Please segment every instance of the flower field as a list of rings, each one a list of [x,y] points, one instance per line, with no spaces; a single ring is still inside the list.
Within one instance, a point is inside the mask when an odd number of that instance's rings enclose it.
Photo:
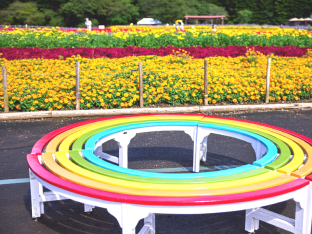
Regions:
[[[219,27],[216,33],[206,26],[186,27],[184,32],[175,32],[175,28],[162,26],[160,27],[113,27],[108,30],[87,32],[86,30],[64,31],[58,29],[14,30],[4,29],[0,30],[0,62],[7,70],[9,109],[20,111],[53,110],[75,109],[76,81],[75,63],[80,61],[80,109],[105,108],[129,108],[139,106],[139,82],[138,63],[143,62],[144,106],[173,105],[202,105],[204,97],[204,59],[208,59],[208,104],[229,103],[252,103],[263,102],[265,98],[267,57],[271,58],[270,102],[295,101],[312,98],[312,34],[307,31],[291,29],[256,27]],[[0,80],[0,111],[4,110],[3,77],[1,73]]]
[[[25,111],[75,109],[75,61],[81,61],[81,109],[102,108],[122,108],[138,106],[139,102],[138,75],[138,63],[143,62],[144,100],[144,106],[166,103],[174,105],[185,104],[192,104],[199,105],[203,103],[204,78],[203,59],[191,57],[187,51],[179,50],[173,54],[165,56],[148,55],[144,56],[131,56],[119,58],[83,58],[79,55],[61,59],[49,59],[39,58],[14,60],[0,59],[1,64],[7,67],[9,106],[10,110],[21,110]],[[210,57],[208,61],[209,67],[208,76],[208,100],[210,104],[225,102],[232,103],[259,102],[264,100],[267,56],[250,48],[244,56],[230,57]],[[304,57],[281,57],[271,54],[272,63],[271,67],[270,102],[298,100],[312,97],[312,50],[309,49]],[[0,86],[0,110],[4,109],[2,84]]]
[[[174,55],[176,50],[182,49],[194,58],[205,58],[218,56],[223,57],[232,57],[245,56],[245,55],[249,48],[266,55],[274,54],[275,56],[292,57],[301,57],[307,55],[308,49],[312,49],[312,48],[291,46],[281,47],[272,46],[268,47],[258,46],[252,47],[238,46],[216,47],[180,47],[182,48],[172,46],[157,48],[149,48],[129,46],[131,47],[119,48],[89,48],[85,47],[75,48],[55,48],[51,49],[33,48],[18,48],[16,47],[0,48],[0,57],[4,58],[8,60],[41,58],[50,59],[66,59],[66,58],[79,55],[84,58],[98,58],[102,57],[113,58],[120,58],[130,56],[146,56],[150,55],[163,56]]]
[[[218,28],[217,32],[211,31],[211,27],[186,27],[186,31],[180,32],[176,32],[174,27],[137,27],[133,28],[129,27],[127,31],[115,27],[111,32],[103,31],[96,31],[88,32],[84,30],[67,32],[56,29],[39,29],[25,30],[23,29],[9,30],[4,29],[0,31],[1,35],[0,40],[0,48],[11,47],[27,47],[50,48],[57,48],[61,47],[68,48],[88,47],[93,48],[106,48],[104,47],[122,48],[132,46],[148,48],[157,48],[171,46],[177,47],[206,46],[222,47],[235,45],[238,46],[287,46],[312,47],[312,34],[307,31],[286,28],[246,27],[241,28],[235,27],[222,27]]]

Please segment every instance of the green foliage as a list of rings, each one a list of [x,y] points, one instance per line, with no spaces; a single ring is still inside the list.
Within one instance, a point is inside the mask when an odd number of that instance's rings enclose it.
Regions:
[[[227,16],[228,14],[224,7],[221,7],[214,4],[208,3],[207,6],[206,10],[205,10],[207,15],[223,15]]]
[[[252,13],[250,10],[244,9],[246,10],[242,10],[238,12],[237,22],[241,24],[247,24],[251,21]]]
[[[150,12],[153,10],[154,6],[154,2],[156,1],[152,0],[138,0],[136,5],[138,8],[139,14],[141,19],[142,18],[150,17]]]
[[[165,0],[158,0],[154,2],[153,8],[150,12],[151,17],[160,21],[164,24],[169,23],[169,24],[173,24],[177,19],[184,19],[185,11],[185,4],[184,0],[173,0],[169,1]]]
[[[59,26],[84,26],[85,17],[92,19],[93,25],[102,24],[107,26],[134,23],[144,17],[152,17],[157,19],[164,23],[172,23],[177,19],[183,19],[184,15],[227,15],[225,22],[231,23],[268,24],[284,24],[291,18],[304,18],[308,17],[312,11],[312,0],[174,0],[170,1],[162,0],[30,0],[20,0],[16,3],[15,0],[0,0],[0,24],[28,24],[36,25]],[[246,10],[253,13],[245,18]]]
[[[287,21],[292,18],[304,18],[309,17],[309,16],[312,11],[312,1],[310,0],[275,0],[275,11],[277,19],[277,21],[283,24]]]
[[[50,9],[44,9],[43,12],[45,17],[46,23],[46,25],[55,26],[65,26],[63,17],[61,15]]]
[[[108,25],[115,24],[128,24],[138,16],[138,11],[137,7],[133,6],[130,0],[71,0],[62,6],[60,11],[63,17],[67,26],[74,26],[81,25],[85,22],[85,18],[91,19],[93,26],[100,24]]]
[[[43,25],[45,22],[45,18],[43,13],[38,10],[36,3],[32,2],[23,3],[18,1],[15,2],[11,4],[10,4],[7,10],[2,10],[0,16],[3,16],[2,17],[6,16],[6,18],[0,18],[0,22],[2,22],[8,24],[20,25],[24,24],[35,25]]]
[[[1,0],[0,3],[0,11],[2,9],[6,9],[8,6],[9,5],[15,1],[13,0]]]
[[[4,34],[0,39],[0,48],[11,47],[28,47],[51,48],[55,48],[62,47],[66,48],[89,47],[93,48],[114,47],[123,47],[132,46],[150,48],[166,47],[171,45],[175,47],[183,47],[200,46],[204,47],[208,46],[221,47],[234,45],[243,46],[257,45],[266,46],[289,46],[312,47],[312,39],[307,35],[302,35],[299,37],[295,37],[291,35],[272,35],[268,39],[266,35],[252,35],[244,34],[237,36],[231,36],[221,33],[214,33],[200,32],[195,37],[192,33],[188,32],[183,35],[183,39],[179,39],[179,34],[164,34],[156,38],[154,35],[150,34],[143,36],[136,34],[130,34],[124,39],[116,37],[112,34],[90,34],[78,33],[69,35],[65,35],[61,32],[55,31],[52,36],[46,37],[42,34],[38,36],[36,32],[29,33],[25,39],[25,35],[14,35]]]
[[[304,18],[308,17],[312,11],[312,0],[210,0],[210,2],[219,6],[225,7],[225,8],[229,14],[228,21],[235,22],[238,16],[238,12],[246,9],[252,12],[252,16],[249,23],[254,24],[284,24],[291,18],[297,17],[298,18]]]

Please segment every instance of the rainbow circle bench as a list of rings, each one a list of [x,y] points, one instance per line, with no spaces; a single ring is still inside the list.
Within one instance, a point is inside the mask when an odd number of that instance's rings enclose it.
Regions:
[[[27,161],[30,169],[32,213],[33,218],[40,217],[44,212],[44,202],[65,199],[71,199],[85,204],[85,212],[91,211],[95,206],[105,208],[117,219],[122,229],[122,234],[133,233],[139,220],[144,218],[144,226],[139,233],[155,233],[155,213],[176,214],[191,214],[214,213],[241,210],[246,210],[245,230],[253,232],[259,228],[259,220],[264,221],[294,233],[311,233],[311,184],[312,176],[307,176],[312,173],[312,140],[299,134],[273,126],[249,121],[200,115],[172,114],[158,115],[140,115],[111,117],[86,121],[60,128],[48,134],[39,140],[34,146],[31,153],[27,155]],[[193,167],[194,172],[198,172],[200,160],[206,160],[207,142],[210,133],[215,133],[235,137],[251,143],[255,151],[256,161],[252,164],[214,172],[184,173],[173,174],[145,172],[127,168],[127,148],[131,139],[139,132],[159,131],[160,130],[184,131],[189,134],[194,142]],[[261,208],[267,205],[278,203],[290,199],[294,199],[296,203],[296,216],[294,220]],[[119,146],[119,158],[101,152],[101,144],[111,139],[115,139]],[[43,186],[49,189],[49,192],[43,192]],[[109,161],[118,162],[119,166],[113,164]]]

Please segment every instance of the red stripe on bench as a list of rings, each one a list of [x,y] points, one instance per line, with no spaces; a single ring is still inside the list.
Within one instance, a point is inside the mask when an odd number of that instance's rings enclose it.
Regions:
[[[305,179],[311,181],[312,181],[312,174],[311,174],[307,176],[306,175]]]
[[[30,169],[39,177],[45,181],[53,185],[68,191],[86,196],[108,201],[139,204],[146,205],[171,206],[190,206],[207,205],[226,204],[250,201],[272,197],[291,192],[309,185],[309,181],[302,179],[297,179],[286,184],[261,190],[237,194],[221,195],[212,196],[190,197],[167,197],[145,196],[129,195],[103,191],[76,184],[60,178],[56,176],[44,168],[39,162],[37,154],[27,154],[27,161]]]
[[[249,192],[243,193],[224,195],[209,196],[195,197],[176,197],[178,198],[170,197],[149,197],[143,196],[136,198],[130,195],[127,199],[127,203],[132,203],[146,205],[160,205],[167,206],[169,205],[180,206],[208,205],[227,204],[251,201],[268,198],[288,193],[299,189],[309,185],[309,181],[302,179],[297,179],[288,183],[271,188]]]

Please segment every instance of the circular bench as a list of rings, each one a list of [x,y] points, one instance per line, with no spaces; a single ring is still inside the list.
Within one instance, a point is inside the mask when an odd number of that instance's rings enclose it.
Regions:
[[[108,212],[116,217],[124,233],[133,233],[135,227],[140,219],[144,218],[145,224],[140,233],[155,233],[154,213],[190,214],[213,213],[240,210],[246,210],[246,230],[252,232],[259,228],[259,220],[265,221],[294,233],[310,233],[311,207],[311,192],[310,183],[304,177],[312,172],[311,160],[312,148],[312,141],[305,137],[287,130],[264,124],[247,121],[201,115],[167,114],[165,115],[141,115],[112,117],[86,121],[70,125],[51,132],[39,140],[33,148],[32,153],[27,155],[27,159],[30,169],[32,208],[32,215],[35,219],[45,212],[43,202],[64,199],[71,199],[85,204],[85,211],[91,211],[94,206],[107,208]],[[234,137],[251,143],[255,151],[256,159],[252,164],[229,169],[211,172],[187,173],[156,173],[140,171],[127,168],[127,148],[130,141],[138,132],[161,131],[185,131],[194,140],[193,167],[194,172],[198,172],[200,160],[206,161],[207,143],[210,134],[214,133]],[[295,199],[297,208],[295,221],[266,210],[261,207],[290,199]],[[119,144],[119,158],[105,154],[102,150],[102,143],[114,138]],[[52,191],[43,193],[42,186],[46,187]],[[119,166],[110,163],[117,162]]]

